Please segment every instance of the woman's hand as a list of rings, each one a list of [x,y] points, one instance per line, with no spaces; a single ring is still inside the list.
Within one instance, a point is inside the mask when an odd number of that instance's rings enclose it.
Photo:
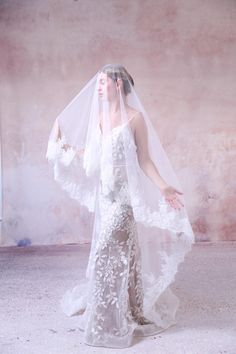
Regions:
[[[80,158],[81,158],[85,155],[84,154],[85,149],[80,149],[80,151],[79,149],[77,153]]]
[[[169,204],[169,205],[175,209],[180,210],[184,205],[179,198],[178,195],[180,195],[184,194],[173,187],[171,186],[166,186],[162,191],[163,196],[164,194],[165,199]]]
[[[62,149],[64,149],[66,151],[72,147],[68,144],[63,144]]]

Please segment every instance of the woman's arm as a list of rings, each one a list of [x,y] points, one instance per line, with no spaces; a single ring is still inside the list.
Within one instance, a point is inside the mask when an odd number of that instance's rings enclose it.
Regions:
[[[76,151],[72,146],[68,144],[63,144],[62,149],[66,151],[71,148],[75,151],[77,152],[76,153],[79,157],[83,157],[84,151],[84,149],[83,149]],[[60,140],[61,138],[61,132],[58,121],[56,119],[55,123],[56,137],[56,141]]]
[[[58,122],[56,118],[55,125],[55,127],[54,127],[56,131],[56,141],[61,140],[62,137],[60,127]],[[65,144],[62,146],[62,150],[63,148],[66,152],[71,146],[68,144]]]
[[[180,206],[183,206],[182,202],[178,198],[178,194],[183,194],[173,187],[167,184],[165,180],[161,176],[156,166],[153,162],[149,154],[148,145],[148,133],[146,123],[140,112],[140,115],[136,117],[135,121],[134,132],[135,141],[137,148],[137,155],[140,167],[143,171],[157,186],[165,197],[169,204],[176,209],[180,209]]]

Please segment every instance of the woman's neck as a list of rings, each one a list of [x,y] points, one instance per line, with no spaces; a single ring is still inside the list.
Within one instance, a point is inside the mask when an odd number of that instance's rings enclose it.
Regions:
[[[112,101],[111,101],[109,105],[109,111],[111,115],[115,115],[119,113],[120,113],[121,109],[121,104],[120,99],[116,99]],[[124,97],[123,100],[124,106],[126,106],[126,101]]]

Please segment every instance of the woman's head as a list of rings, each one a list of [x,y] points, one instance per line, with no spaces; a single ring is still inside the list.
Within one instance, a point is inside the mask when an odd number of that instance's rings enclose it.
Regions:
[[[107,96],[107,99],[111,99],[115,97],[118,93],[118,89],[120,89],[122,93],[126,96],[131,92],[131,86],[134,86],[134,81],[130,74],[127,71],[123,66],[115,64],[108,64],[103,67],[100,71],[99,82],[99,86],[98,90],[101,97]]]

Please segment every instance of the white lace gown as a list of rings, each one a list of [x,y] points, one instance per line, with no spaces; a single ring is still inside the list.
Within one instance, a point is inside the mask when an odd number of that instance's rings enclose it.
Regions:
[[[144,293],[142,271],[142,254],[138,239],[138,230],[130,198],[130,190],[128,185],[123,140],[126,135],[129,140],[130,153],[136,158],[136,147],[125,124],[113,129],[109,138],[112,139],[112,158],[113,162],[112,171],[109,170],[109,166],[103,166],[103,154],[101,158],[101,174],[99,190],[97,197],[94,231],[87,271],[87,279],[82,283],[67,291],[61,300],[62,309],[68,315],[78,315],[78,326],[84,333],[84,340],[87,345],[121,348],[131,346],[133,335],[149,335],[157,333],[175,323],[174,319],[170,320],[167,325],[160,326],[149,318],[144,316]],[[172,303],[172,310],[179,304],[177,299],[167,288],[166,295]],[[155,222],[148,214],[141,216],[150,221],[150,225],[154,223],[162,223],[158,218]],[[105,144],[102,152],[106,154]]]

